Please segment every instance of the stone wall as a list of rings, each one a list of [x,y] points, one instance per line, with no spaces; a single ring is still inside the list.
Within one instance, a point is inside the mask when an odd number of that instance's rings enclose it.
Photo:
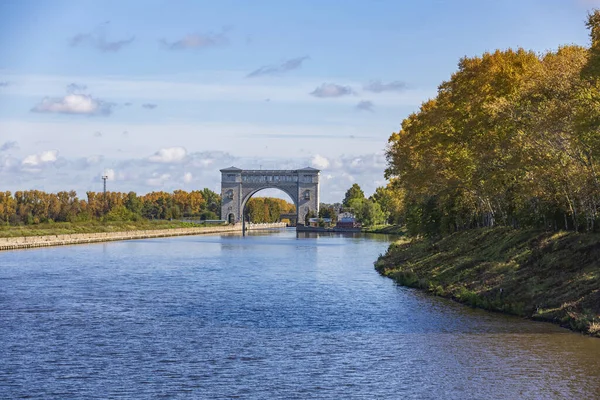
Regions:
[[[117,232],[87,233],[22,237],[0,238],[0,250],[10,250],[53,246],[125,240],[164,237],[188,235],[231,233],[241,232],[242,227],[240,223],[235,225],[208,227],[144,230]],[[285,223],[272,223],[270,224],[252,224],[247,226],[247,230],[280,229],[285,227]]]

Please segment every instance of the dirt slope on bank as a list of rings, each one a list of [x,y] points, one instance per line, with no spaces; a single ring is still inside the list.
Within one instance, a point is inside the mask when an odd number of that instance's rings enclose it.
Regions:
[[[391,245],[387,252],[376,261],[375,267],[380,273],[393,279],[402,285],[424,289],[436,295],[448,297],[473,306],[561,324],[572,329],[600,337],[600,234],[580,234],[572,232],[549,233],[532,230],[516,230],[508,228],[480,229],[457,233],[436,241],[424,239],[402,240]]]

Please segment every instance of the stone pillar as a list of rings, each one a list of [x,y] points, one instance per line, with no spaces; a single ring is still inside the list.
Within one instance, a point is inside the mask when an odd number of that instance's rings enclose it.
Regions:
[[[313,168],[305,168],[303,169],[297,170],[298,176],[298,187],[297,224],[304,225],[305,223],[305,218],[308,213],[312,211],[315,215],[315,217],[318,216],[319,206],[319,173],[320,171]]]
[[[223,169],[219,171],[222,173],[221,186],[221,197],[222,201],[221,208],[221,219],[234,223],[241,222],[242,190],[242,180],[241,176],[242,170],[234,167]]]

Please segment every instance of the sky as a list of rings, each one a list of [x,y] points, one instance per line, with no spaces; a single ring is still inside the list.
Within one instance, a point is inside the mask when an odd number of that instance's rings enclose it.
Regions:
[[[522,47],[542,54],[564,44],[589,45],[585,22],[587,11],[600,6],[600,0],[260,0],[252,1],[116,0],[1,0],[0,5],[0,190],[76,190],[82,198],[87,190],[102,191],[102,175],[108,175],[108,190],[139,192],[208,189],[220,192],[220,169],[233,166],[245,169],[295,169],[310,166],[321,170],[321,201],[330,203],[341,201],[346,190],[357,182],[368,195],[385,183],[385,148],[390,135],[399,130],[401,122],[424,101],[435,96],[439,83],[449,79],[461,57],[479,55],[490,50]]]

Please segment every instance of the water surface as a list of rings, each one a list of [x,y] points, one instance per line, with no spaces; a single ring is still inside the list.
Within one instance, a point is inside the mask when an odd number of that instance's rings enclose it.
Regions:
[[[389,238],[382,236],[300,235],[288,230],[246,236],[196,236],[141,240],[4,252],[0,253],[0,398],[246,398],[250,399],[431,398],[457,399],[518,398],[596,398],[600,396],[600,341],[545,324],[480,311],[394,285],[391,280],[378,276],[372,263],[387,247]]]

